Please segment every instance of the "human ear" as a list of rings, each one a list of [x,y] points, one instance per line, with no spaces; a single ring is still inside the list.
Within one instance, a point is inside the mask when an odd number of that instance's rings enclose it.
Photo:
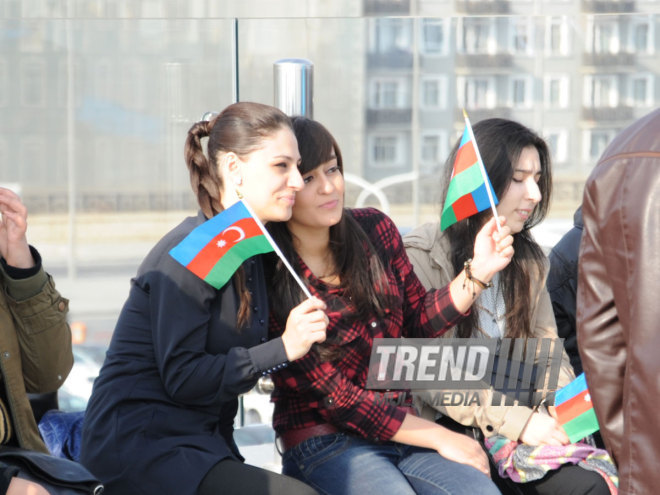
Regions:
[[[240,160],[236,154],[232,152],[229,152],[224,154],[220,162],[220,174],[226,178],[226,182],[236,185],[241,185],[242,183]]]

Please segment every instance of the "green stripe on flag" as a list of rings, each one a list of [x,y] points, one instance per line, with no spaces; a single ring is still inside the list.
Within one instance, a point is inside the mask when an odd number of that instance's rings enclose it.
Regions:
[[[226,252],[224,256],[218,261],[204,279],[208,283],[217,289],[219,289],[225,285],[235,272],[246,259],[256,255],[273,251],[272,247],[264,235],[260,235],[242,240]]]
[[[447,227],[457,222],[456,216],[454,211],[451,206],[442,212],[441,221],[441,230],[443,230]]]
[[[591,434],[599,430],[599,426],[594,409],[592,408],[564,424],[563,427],[568,436],[572,444]]]
[[[453,177],[449,185],[447,195],[445,202],[445,209],[461,197],[472,192],[485,182],[478,165],[474,165]]]

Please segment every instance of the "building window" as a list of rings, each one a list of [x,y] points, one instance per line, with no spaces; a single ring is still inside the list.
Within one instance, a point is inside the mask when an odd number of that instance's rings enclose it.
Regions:
[[[496,50],[496,43],[492,34],[493,18],[472,18],[468,17],[459,19],[458,40],[458,51],[463,53],[472,54],[493,54]]]
[[[378,79],[371,82],[370,108],[375,109],[405,108],[405,98],[402,81],[394,79]]]
[[[442,19],[423,19],[421,32],[422,38],[421,42],[422,52],[428,55],[443,55],[447,53],[446,33],[448,32],[446,21]]]
[[[603,75],[586,76],[584,85],[585,93],[585,106],[597,108],[601,107],[614,107],[618,106],[619,98],[619,91],[617,83],[617,79],[613,76]]]
[[[45,102],[46,89],[45,66],[43,60],[23,60],[20,66],[20,79],[21,105],[28,107],[39,107],[44,106]]]
[[[424,108],[446,108],[447,94],[446,85],[446,78],[442,77],[436,77],[432,78],[423,78],[421,82],[421,106]]]
[[[587,159],[592,162],[596,162],[601,156],[611,140],[612,140],[616,132],[609,130],[593,130],[588,132],[587,136],[588,142],[588,154]]]
[[[457,80],[457,94],[459,107],[472,109],[495,108],[495,82],[493,78],[467,77],[459,77]]]
[[[397,141],[396,137],[388,136],[380,136],[374,138],[373,157],[374,162],[381,163],[392,163],[396,162],[396,153]]]
[[[395,134],[389,134],[387,135],[372,135],[370,141],[370,155],[372,164],[379,167],[397,167],[401,162],[403,141],[402,137]]]
[[[393,51],[410,51],[410,25],[409,20],[394,18],[379,18],[373,20],[372,39],[372,50],[377,53],[385,53]]]
[[[421,136],[421,161],[428,166],[424,168],[431,168],[439,164],[447,155],[447,136],[445,131],[426,131]]]
[[[547,108],[567,108],[569,103],[569,80],[568,76],[554,76],[550,75],[545,77],[544,86],[544,100]]]
[[[587,51],[593,53],[605,54],[609,53],[612,54],[619,53],[620,49],[620,40],[617,21],[609,18],[590,16],[590,21],[591,29],[588,30],[587,43]]]
[[[532,31],[533,27],[532,20],[528,18],[515,18],[511,20],[511,52],[514,54],[524,54],[529,55],[533,54],[533,33]]]
[[[513,107],[522,108],[527,108],[531,106],[532,102],[532,80],[528,77],[515,77],[511,79],[510,92],[510,100]]]
[[[632,106],[641,107],[653,106],[653,101],[652,97],[653,93],[653,75],[646,75],[644,76],[636,76],[631,79],[631,91],[630,100]]]
[[[546,37],[545,44],[547,53],[553,55],[569,55],[569,31],[566,18],[562,17],[550,17],[547,21]]]
[[[549,130],[544,133],[545,140],[549,147],[551,154],[553,164],[561,165],[562,164],[567,164],[567,159],[568,155],[567,151],[568,147],[568,138],[566,130]]]
[[[631,37],[630,46],[630,51],[637,54],[649,54],[653,53],[653,25],[651,21],[648,17],[634,17],[631,23],[631,29],[630,33]]]

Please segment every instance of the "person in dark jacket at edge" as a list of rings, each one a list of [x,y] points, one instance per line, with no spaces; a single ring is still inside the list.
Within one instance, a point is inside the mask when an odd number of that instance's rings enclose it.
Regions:
[[[576,376],[583,372],[577,345],[576,322],[576,309],[578,262],[579,249],[583,230],[582,209],[581,206],[575,211],[573,219],[574,225],[560,240],[552,249],[549,255],[550,267],[546,284],[551,300],[559,337],[564,339],[564,346]]]
[[[71,334],[67,323],[68,301],[59,294],[51,277],[43,269],[39,252],[27,243],[27,210],[18,195],[9,189],[0,187],[0,256],[0,402],[0,452],[8,446],[40,452],[49,453],[40,436],[27,393],[47,393],[56,391],[65,381],[73,365]],[[17,495],[49,495],[51,487],[45,482],[36,483],[19,477],[19,467],[11,461],[0,460],[0,494]]]

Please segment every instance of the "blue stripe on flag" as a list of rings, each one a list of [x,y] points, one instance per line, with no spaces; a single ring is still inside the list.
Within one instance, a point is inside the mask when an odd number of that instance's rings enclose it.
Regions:
[[[467,124],[464,129],[464,132],[460,143],[459,148],[466,144],[467,143],[471,140],[469,130],[467,126]]]
[[[485,183],[482,183],[479,187],[472,192],[473,199],[478,211],[480,212],[490,208],[490,202],[487,191]],[[489,180],[489,184],[495,205],[497,205],[498,201]]]
[[[213,217],[195,228],[176,246],[170,251],[170,255],[182,265],[187,266],[204,247],[216,236],[225,229],[239,220],[251,216],[242,201],[238,202]]]
[[[576,379],[561,389],[556,392],[555,399],[555,405],[558,405],[572,398],[581,393],[587,389],[586,377],[582,372]]]
[[[486,188],[486,186],[483,182],[480,186],[471,193],[475,204],[478,211],[480,212],[489,208],[490,204]]]

